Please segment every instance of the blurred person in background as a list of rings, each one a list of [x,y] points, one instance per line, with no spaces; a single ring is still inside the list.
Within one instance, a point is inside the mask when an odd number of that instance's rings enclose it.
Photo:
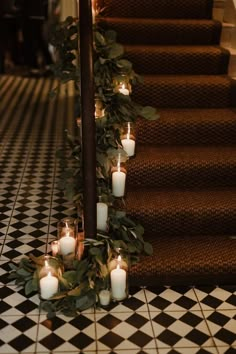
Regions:
[[[18,38],[20,26],[19,15],[19,11],[17,7],[14,0],[0,0],[0,73],[5,73],[6,66],[21,63],[22,58],[21,57],[19,49],[19,43]]]
[[[21,25],[23,37],[24,60],[29,70],[29,75],[38,75],[45,74],[49,68],[50,64],[52,64],[52,60],[47,40],[45,31],[46,25],[48,18],[48,0],[16,0],[16,6],[18,7],[21,14]]]

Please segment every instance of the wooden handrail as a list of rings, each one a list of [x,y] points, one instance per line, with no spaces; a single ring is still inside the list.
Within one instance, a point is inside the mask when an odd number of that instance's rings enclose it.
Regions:
[[[82,130],[82,155],[83,177],[84,191],[83,195],[84,203],[84,230],[86,238],[95,238],[96,234],[96,135],[94,111],[95,111],[94,96],[93,60],[93,38],[92,15],[92,7],[91,0],[79,0],[79,8],[80,37],[80,43],[79,45],[81,80],[80,88],[81,92],[81,108]]]

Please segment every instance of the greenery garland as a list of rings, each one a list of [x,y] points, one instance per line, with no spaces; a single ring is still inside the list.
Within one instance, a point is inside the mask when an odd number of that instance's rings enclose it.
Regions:
[[[129,158],[122,148],[120,130],[121,125],[128,122],[135,122],[138,116],[151,120],[157,119],[158,115],[155,108],[149,107],[143,107],[133,102],[130,96],[121,94],[116,88],[115,80],[125,77],[131,86],[141,82],[141,78],[135,73],[130,62],[123,58],[124,52],[124,47],[116,42],[116,33],[110,30],[105,31],[95,23],[94,28],[94,76],[95,100],[98,100],[104,109],[104,116],[96,118],[97,158],[97,196],[110,205],[107,231],[97,231],[96,240],[88,239],[84,240],[85,250],[82,260],[74,260],[72,270],[63,271],[59,279],[60,291],[48,300],[41,303],[42,308],[47,311],[49,319],[59,311],[68,316],[75,316],[78,312],[100,303],[98,295],[101,289],[107,288],[109,283],[109,262],[117,249],[121,248],[130,254],[131,265],[138,263],[140,255],[152,255],[152,246],[143,239],[144,228],[125,215],[125,200],[112,197],[110,183],[110,172],[114,157],[119,152],[125,160]],[[76,116],[80,117],[79,67],[75,53],[77,52],[79,39],[78,20],[69,16],[65,21],[56,24],[51,37],[51,43],[57,49],[58,59],[53,68],[55,75],[59,78],[61,83],[74,82],[77,95],[76,99],[77,107]],[[68,146],[67,151],[59,150],[57,154],[63,171],[60,178],[59,187],[64,190],[66,197],[75,204],[80,214],[83,209],[83,187],[81,149],[81,135],[75,137],[66,131]],[[24,286],[26,295],[35,292],[39,292],[39,270],[42,265],[44,256],[36,257],[31,255],[27,258],[23,258],[18,265],[11,264],[11,270],[10,279],[14,279],[17,285]],[[57,255],[57,260],[63,267],[63,259]],[[51,93],[52,97],[57,93],[58,87]]]

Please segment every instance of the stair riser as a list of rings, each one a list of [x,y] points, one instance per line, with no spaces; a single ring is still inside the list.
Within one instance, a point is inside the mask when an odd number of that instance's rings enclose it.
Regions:
[[[134,17],[141,18],[139,17],[162,18],[210,18],[212,14],[212,5],[213,1],[209,0],[190,0],[192,1],[184,0],[157,0],[159,1],[147,0],[145,2],[145,7],[142,0],[118,0],[99,0],[101,8],[104,8],[104,12],[106,16],[127,17]]]
[[[213,21],[201,23],[184,22],[182,21],[178,22],[174,21],[160,21],[154,20],[148,23],[140,21],[122,21],[110,18],[111,19],[101,20],[103,27],[109,29],[116,31],[118,35],[118,42],[126,44],[159,45],[192,45],[193,43],[196,45],[215,45],[219,44],[221,32],[221,23],[217,21]]]
[[[144,163],[138,163],[130,161],[128,165],[127,186],[127,191],[131,187],[138,187],[143,186],[155,188],[193,188],[222,187],[232,187],[236,186],[236,163],[234,160],[231,164],[222,162],[215,165],[209,161],[202,162],[186,161],[176,160],[173,158],[169,163],[154,161],[149,162],[148,158],[142,162]]]
[[[148,105],[159,108],[224,108],[231,105],[231,92],[230,94],[231,85],[230,81],[224,82],[215,81],[211,82],[206,80],[200,80],[196,79],[195,82],[187,80],[169,81],[160,77],[153,78],[155,77],[144,77],[144,83],[141,85],[135,86],[132,94],[134,101],[138,102],[143,105]]]
[[[163,48],[155,51],[149,47],[145,47],[141,49],[131,48],[125,48],[125,56],[133,65],[134,70],[141,75],[145,74],[160,75],[170,74],[172,75],[176,74],[195,75],[208,75],[227,74],[229,59],[229,53],[226,51],[214,50],[214,53],[203,51],[196,52],[196,50],[190,51],[181,51],[181,48],[174,51],[168,51]]]

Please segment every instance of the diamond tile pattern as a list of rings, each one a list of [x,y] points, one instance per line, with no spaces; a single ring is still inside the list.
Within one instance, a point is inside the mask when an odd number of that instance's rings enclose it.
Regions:
[[[0,80],[0,89],[3,93],[10,86],[24,93],[26,101],[30,99],[32,90],[36,90],[38,94],[31,103],[34,114],[34,119],[24,111],[23,106],[19,105],[18,113],[15,117],[15,121],[10,120],[8,114],[2,116],[0,155],[1,162],[0,189],[0,325],[0,352],[6,354],[21,353],[78,353],[151,354],[178,353],[182,354],[203,353],[236,353],[236,287],[201,287],[197,288],[179,287],[131,288],[129,298],[120,303],[112,303],[106,308],[88,310],[81,313],[75,318],[65,317],[59,314],[52,320],[47,319],[45,313],[40,311],[38,293],[25,297],[24,290],[15,286],[13,282],[8,280],[10,262],[15,263],[28,254],[41,255],[50,250],[48,245],[56,236],[56,223],[62,217],[73,213],[57,187],[57,180],[59,172],[54,153],[63,141],[63,132],[65,128],[71,129],[70,123],[74,119],[68,119],[69,114],[73,117],[73,109],[64,103],[70,90],[54,101],[49,101],[41,88],[48,89],[55,84],[51,79],[22,79],[3,76]],[[46,103],[50,108],[46,115],[43,107]],[[64,115],[66,120],[58,119]],[[68,110],[65,115],[65,106]]]

